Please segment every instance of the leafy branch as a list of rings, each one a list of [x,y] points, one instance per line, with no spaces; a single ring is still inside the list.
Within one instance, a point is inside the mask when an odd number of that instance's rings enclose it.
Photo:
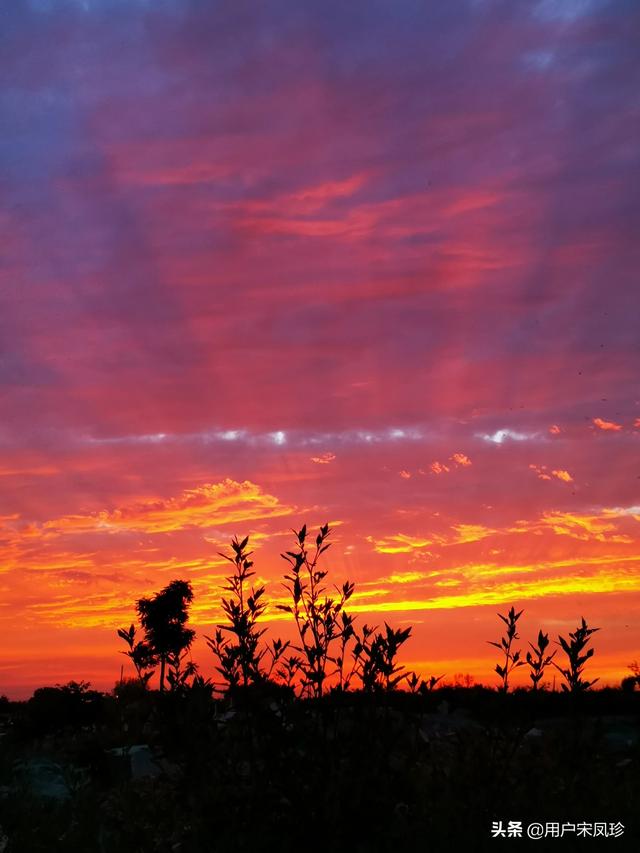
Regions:
[[[563,676],[566,683],[562,684],[562,690],[566,692],[577,693],[585,691],[591,687],[599,680],[598,678],[588,681],[583,678],[585,664],[594,654],[594,648],[586,648],[590,640],[591,635],[601,629],[598,628],[589,628],[583,616],[580,624],[574,632],[570,632],[568,641],[562,636],[558,636],[558,642],[568,658],[568,665],[565,669],[553,661],[553,664]]]
[[[507,615],[497,614],[506,626],[505,634],[501,637],[499,641],[486,641],[492,645],[499,649],[504,655],[504,664],[496,664],[495,670],[501,679],[500,691],[506,693],[508,690],[509,678],[513,670],[523,665],[525,661],[521,660],[521,654],[519,650],[513,651],[512,647],[515,640],[519,639],[517,632],[517,622],[524,610],[522,610],[516,613],[514,607],[511,607]]]
[[[296,548],[281,555],[291,568],[285,576],[285,586],[292,599],[292,605],[277,605],[279,610],[293,614],[298,632],[299,644],[292,646],[303,657],[296,659],[296,666],[302,677],[302,689],[317,697],[322,696],[327,678],[337,673],[341,685],[343,681],[343,668],[346,645],[353,634],[351,618],[343,614],[343,608],[354,592],[354,584],[346,581],[341,588],[335,587],[337,596],[330,597],[323,582],[328,572],[318,568],[319,559],[331,545],[326,541],[330,533],[329,524],[321,526],[313,547],[308,548],[306,524],[296,533]],[[329,664],[333,664],[336,670],[329,672]],[[334,652],[335,644],[339,643],[339,652]]]

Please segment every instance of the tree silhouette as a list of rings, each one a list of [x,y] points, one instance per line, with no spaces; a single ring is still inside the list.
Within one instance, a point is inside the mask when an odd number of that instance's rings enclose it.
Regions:
[[[193,599],[192,585],[187,581],[175,580],[151,598],[142,598],[137,601],[136,607],[145,636],[145,643],[160,664],[160,691],[164,691],[165,673],[167,662],[174,666],[181,660],[182,653],[189,649],[196,633],[185,625],[188,619],[188,608]]]

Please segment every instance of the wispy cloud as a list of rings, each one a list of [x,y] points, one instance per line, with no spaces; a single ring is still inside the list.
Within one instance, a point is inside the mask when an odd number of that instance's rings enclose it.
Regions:
[[[329,464],[335,460],[336,456],[332,452],[327,452],[319,456],[311,457],[311,461],[317,464],[322,464],[324,465]]]
[[[481,438],[486,441],[500,445],[509,441],[526,441],[534,439],[538,437],[538,433],[522,432],[508,428],[502,428],[490,434],[482,434]]]
[[[42,527],[45,534],[79,533],[85,531],[111,533],[122,531],[132,531],[150,533],[165,533],[192,527],[209,527],[226,524],[290,515],[295,508],[281,504],[277,498],[264,492],[256,485],[248,481],[240,483],[228,479],[216,484],[209,484],[186,490],[175,498],[159,499],[145,499],[114,509],[86,515],[71,515],[47,521]]]

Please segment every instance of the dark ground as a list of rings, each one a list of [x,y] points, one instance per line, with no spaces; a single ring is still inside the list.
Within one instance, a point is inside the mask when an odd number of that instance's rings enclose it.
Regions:
[[[544,850],[640,850],[640,691],[594,690],[576,698],[566,694],[517,691],[506,696],[482,687],[438,689],[426,694],[333,694],[320,701],[294,700],[284,688],[270,687],[215,702],[205,686],[163,696],[125,683],[114,697],[85,688],[45,688],[28,702],[5,704],[0,752],[0,853],[79,851],[86,853],[207,853],[245,851],[423,851]],[[621,837],[579,837],[569,827],[562,838],[491,838],[492,821],[522,821],[525,836],[529,822],[604,823],[624,825]]]

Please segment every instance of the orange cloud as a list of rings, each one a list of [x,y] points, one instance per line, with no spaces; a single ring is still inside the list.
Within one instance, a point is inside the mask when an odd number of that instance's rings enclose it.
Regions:
[[[534,464],[530,464],[528,467],[536,473],[539,479],[546,480],[550,480],[551,478],[549,474],[547,474],[545,470],[546,466],[538,466]]]
[[[361,585],[373,585],[378,586],[386,584],[390,584],[390,585],[415,583],[423,581],[427,576],[424,572],[414,571],[398,572],[372,581],[365,582]]]
[[[549,473],[546,465],[539,466],[535,464],[530,464],[529,468],[535,472],[539,479],[549,481],[554,477],[557,479],[567,483],[573,482],[573,477],[566,469],[554,469]]]
[[[592,422],[595,426],[604,431],[619,431],[622,429],[622,425],[611,421],[607,421],[600,418],[594,418]]]
[[[559,595],[566,596],[581,594],[595,594],[640,591],[640,575],[635,571],[625,573],[618,571],[604,571],[583,576],[572,574],[551,578],[506,582],[488,588],[486,582],[459,594],[397,600],[368,600],[363,603],[358,603],[358,593],[353,594],[354,603],[348,608],[352,612],[397,612],[442,609],[453,609],[465,607],[506,604],[518,600],[533,599]]]
[[[437,475],[451,471],[450,468],[444,464],[438,461],[434,461],[430,466],[431,472]]]
[[[450,458],[453,462],[462,467],[466,467],[471,466],[472,462],[465,454],[461,453],[454,453]]]
[[[399,472],[399,476],[404,479],[408,479],[412,477],[411,473],[404,469]]]
[[[328,452],[319,456],[313,457],[312,456],[311,461],[317,464],[328,464],[335,460],[336,456],[332,452]]]
[[[400,534],[395,534],[379,539],[369,536],[365,538],[374,545],[374,550],[379,553],[388,554],[413,553],[434,545],[441,546],[464,544],[478,541],[496,533],[494,529],[478,524],[471,524],[459,523],[452,526],[453,536],[449,533],[445,534],[432,534],[430,538]]]
[[[374,545],[374,550],[379,553],[388,554],[410,553],[414,551],[419,550],[433,544],[433,540],[419,537],[414,537],[403,534],[396,534],[380,539],[376,539],[371,536],[367,536],[366,540]]]
[[[0,467],[0,477],[29,476],[52,476],[60,473],[60,469],[52,465],[43,465],[30,468],[4,468]]]
[[[555,511],[545,512],[538,521],[532,523],[520,521],[508,532],[521,533],[550,530],[558,535],[569,536],[580,541],[593,541],[628,544],[634,542],[633,538],[620,532],[612,519],[621,517],[627,513],[618,513],[614,510],[603,510],[601,515],[590,515],[575,513]]]
[[[554,476],[558,479],[563,481],[569,483],[573,482],[573,478],[569,472],[563,469],[557,469],[552,471],[553,476]]]
[[[164,533],[195,527],[204,527],[288,515],[293,512],[294,508],[281,504],[277,498],[262,491],[259,486],[249,481],[241,483],[228,479],[216,484],[206,484],[198,488],[187,490],[177,497],[166,499],[147,499],[110,511],[104,511],[94,514],[68,516],[46,522],[43,528],[54,533],[138,531],[148,533]]]
[[[478,541],[496,533],[493,529],[477,524],[461,524],[454,525],[454,529],[457,535],[455,540],[455,544],[460,544]]]

